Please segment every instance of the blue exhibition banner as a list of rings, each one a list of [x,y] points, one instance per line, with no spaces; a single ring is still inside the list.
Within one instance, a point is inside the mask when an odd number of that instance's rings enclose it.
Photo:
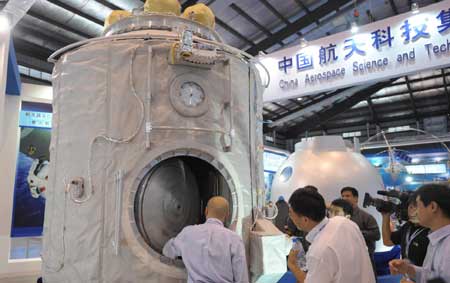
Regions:
[[[16,172],[14,195],[13,218],[11,232],[11,237],[33,237],[42,235],[44,218],[45,204],[45,195],[47,187],[50,157],[49,150],[51,135],[51,124],[52,114],[47,112],[49,107],[45,105],[25,103],[22,107],[19,124],[20,128],[20,141]]]

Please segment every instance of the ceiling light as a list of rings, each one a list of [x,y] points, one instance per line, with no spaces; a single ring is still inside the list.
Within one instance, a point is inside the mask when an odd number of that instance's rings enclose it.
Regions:
[[[411,5],[411,11],[414,15],[415,14],[419,13],[419,4],[417,2],[413,2]]]
[[[2,13],[0,13],[0,32],[5,32],[9,30],[10,28],[10,22],[9,18],[6,14]]]
[[[353,33],[357,33],[359,29],[359,28],[356,22],[352,22],[351,25],[351,32]]]
[[[444,160],[444,158],[442,157],[437,157],[433,159],[434,161],[434,162],[438,163]]]
[[[303,48],[307,46],[308,45],[308,41],[303,37],[301,38],[300,39],[300,47]]]

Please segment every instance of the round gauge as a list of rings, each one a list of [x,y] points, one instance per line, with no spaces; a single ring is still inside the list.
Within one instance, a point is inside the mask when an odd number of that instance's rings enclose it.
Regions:
[[[181,86],[179,95],[181,100],[183,104],[189,107],[196,107],[203,103],[205,100],[205,93],[201,86],[194,82],[184,82]]]
[[[206,80],[202,77],[191,73],[187,73],[174,78],[171,84],[170,91],[170,101],[175,110],[181,115],[185,117],[199,117],[207,113],[209,108],[209,100],[208,93],[211,93],[211,88]]]

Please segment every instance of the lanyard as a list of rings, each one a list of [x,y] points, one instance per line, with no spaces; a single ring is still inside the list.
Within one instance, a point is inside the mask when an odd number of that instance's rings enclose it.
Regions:
[[[406,243],[405,252],[406,258],[409,258],[409,249],[412,242],[419,234],[425,230],[425,228],[421,228],[417,230],[411,235],[411,231],[412,227],[413,226],[409,227],[406,237]]]
[[[314,239],[309,239],[311,238],[307,236],[311,235],[308,233],[305,238],[305,240],[311,244],[314,240],[326,226],[328,224],[329,220],[330,219],[326,218],[327,220],[323,226],[319,228],[319,229],[315,234],[313,238]]]

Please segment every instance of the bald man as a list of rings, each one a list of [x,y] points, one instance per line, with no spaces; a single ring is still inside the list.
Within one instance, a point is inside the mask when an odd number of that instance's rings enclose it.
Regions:
[[[183,229],[176,237],[169,240],[165,245],[163,249],[163,254],[168,257],[174,259],[181,256],[188,273],[188,283],[210,282],[231,283],[249,283],[248,276],[244,245],[239,235],[223,226],[229,216],[229,205],[227,200],[222,197],[214,197],[209,200],[205,210],[206,220],[204,224],[188,226]]]

